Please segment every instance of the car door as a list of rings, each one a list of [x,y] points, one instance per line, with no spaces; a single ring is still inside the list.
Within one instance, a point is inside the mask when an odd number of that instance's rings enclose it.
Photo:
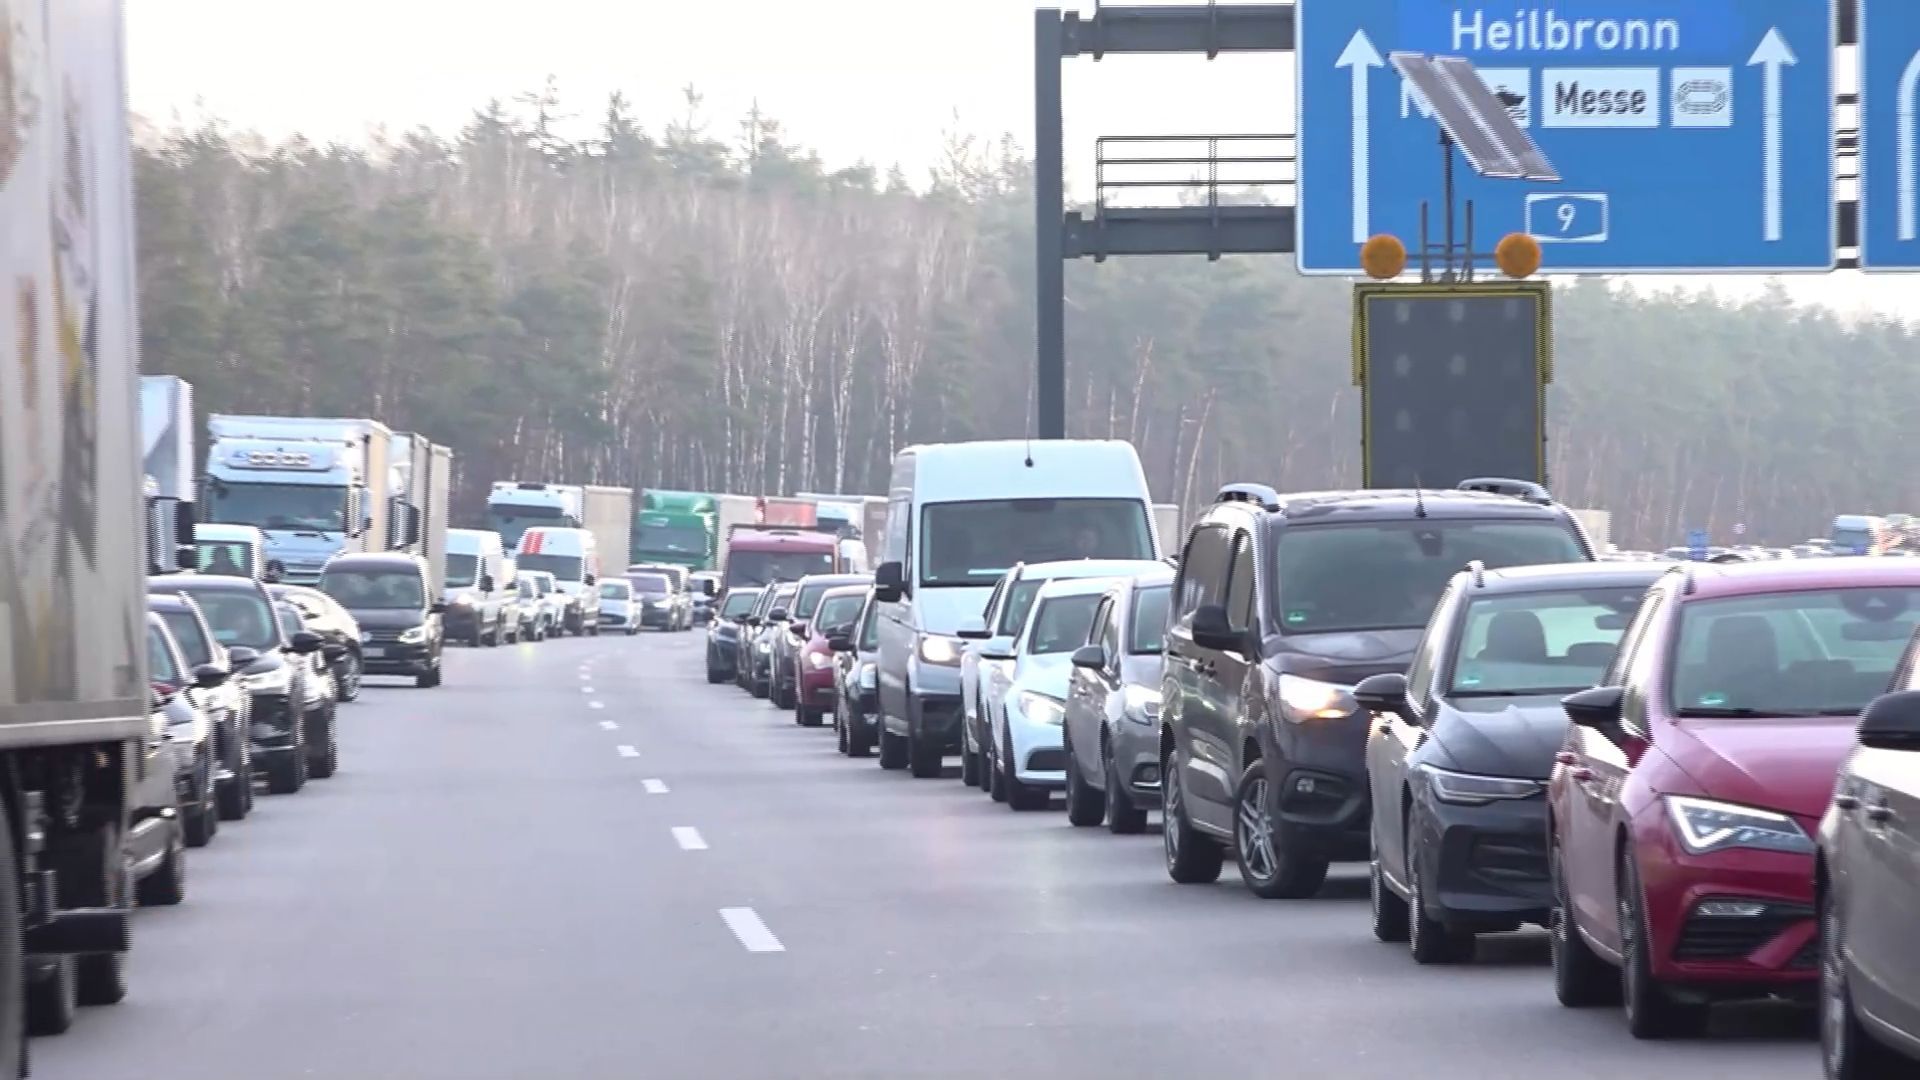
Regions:
[[[978,723],[979,679],[980,666],[979,652],[983,642],[969,639],[961,649],[960,672],[963,718],[972,723]],[[990,633],[996,622],[1003,598],[1008,592],[1018,573],[1016,568],[1009,571],[996,583],[983,608],[982,623]]]
[[[1066,705],[1066,725],[1075,763],[1082,777],[1098,777],[1100,773],[1100,742],[1104,725],[1105,683],[1108,668],[1088,669],[1076,665],[1071,669],[1069,695]],[[1109,669],[1116,663],[1111,647],[1111,629],[1119,606],[1111,592],[1096,604],[1087,643],[1104,648]]]
[[[1242,644],[1238,647],[1215,651],[1209,691],[1214,704],[1206,711],[1210,721],[1217,726],[1217,737],[1232,764],[1227,771],[1229,796],[1249,762],[1242,759],[1248,742],[1258,740],[1259,711],[1248,709],[1248,681],[1259,656],[1253,644],[1259,630],[1255,610],[1257,591],[1253,533],[1244,528],[1235,528],[1232,535],[1224,600],[1230,626]]]
[[[1376,713],[1369,732],[1366,759],[1373,812],[1371,828],[1382,873],[1397,886],[1405,887],[1408,843],[1405,833],[1405,815],[1400,812],[1406,787],[1409,757],[1424,743],[1447,664],[1445,660],[1460,614],[1466,609],[1457,583],[1444,590],[1408,668],[1405,713]]]
[[[1232,556],[1232,531],[1224,524],[1210,524],[1195,529],[1182,564],[1179,620],[1169,637],[1168,675],[1180,707],[1175,728],[1177,761],[1190,819],[1219,831],[1231,828],[1231,792],[1237,777],[1233,771],[1235,755],[1226,744],[1225,734],[1231,722],[1217,714],[1222,698],[1215,688],[1218,652],[1200,647],[1191,637],[1193,615],[1201,606],[1224,604]]]

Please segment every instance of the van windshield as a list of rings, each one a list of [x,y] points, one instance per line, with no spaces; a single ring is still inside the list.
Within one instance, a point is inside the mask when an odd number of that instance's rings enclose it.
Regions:
[[[418,610],[425,607],[420,574],[407,570],[349,570],[328,570],[320,579],[319,588],[350,610]]]
[[[447,553],[446,558],[446,585],[453,587],[465,587],[474,585],[478,577],[479,558],[477,554],[457,553]]]
[[[583,579],[581,557],[572,555],[538,554],[522,553],[515,562],[521,570],[543,571],[550,573],[559,581],[575,582]]]
[[[1147,507],[1141,500],[1060,498],[977,501],[930,504],[923,508],[920,526],[919,582],[928,586],[991,586],[1014,563],[1082,559],[1153,559]]]
[[[198,541],[196,545],[200,570],[204,573],[228,576],[251,577],[254,559],[253,545],[243,542]]]

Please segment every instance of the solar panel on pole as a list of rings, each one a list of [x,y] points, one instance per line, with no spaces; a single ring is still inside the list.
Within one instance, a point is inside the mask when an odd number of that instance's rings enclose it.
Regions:
[[[1394,52],[1388,58],[1396,70],[1410,82],[1431,107],[1442,130],[1461,151],[1477,173],[1491,178],[1558,181],[1560,176],[1534,142],[1487,87],[1470,61],[1460,57],[1432,57],[1422,53]]]

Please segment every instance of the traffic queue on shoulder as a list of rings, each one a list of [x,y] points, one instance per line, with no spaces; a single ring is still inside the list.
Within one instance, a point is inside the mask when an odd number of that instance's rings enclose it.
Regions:
[[[1841,1080],[1920,1076],[1920,951],[1905,933],[1920,896],[1920,567],[1899,559],[1774,560],[1710,564],[1601,561],[1575,516],[1536,484],[1487,478],[1442,491],[1355,490],[1283,495],[1259,484],[1228,485],[1189,530],[1173,567],[1099,532],[1098,495],[1025,493],[984,512],[979,490],[964,500],[984,529],[922,494],[942,470],[896,468],[894,492],[927,534],[894,544],[870,586],[836,585],[824,637],[839,752],[928,777],[956,750],[962,779],[1016,810],[1040,809],[1061,789],[1072,825],[1138,833],[1158,809],[1165,871],[1176,883],[1213,883],[1231,858],[1246,888],[1260,898],[1312,898],[1335,861],[1367,862],[1373,933],[1429,965],[1471,961],[1477,937],[1536,925],[1548,929],[1554,993],[1569,1008],[1616,1002],[1639,1038],[1701,1033],[1714,1003],[1764,998],[1816,1002],[1826,1075]],[[774,649],[813,634],[791,632],[796,584],[727,592],[708,635],[707,675],[765,696],[787,693]],[[1062,554],[1044,526],[1091,522],[1082,551]]]

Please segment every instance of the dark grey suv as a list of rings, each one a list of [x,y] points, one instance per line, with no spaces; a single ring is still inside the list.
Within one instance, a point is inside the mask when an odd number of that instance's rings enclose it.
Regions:
[[[1368,490],[1282,495],[1258,484],[1225,487],[1189,532],[1175,584],[1166,647],[1161,748],[1163,835],[1168,873],[1178,883],[1212,882],[1232,851],[1248,888],[1262,898],[1297,898],[1317,894],[1330,862],[1363,859],[1369,850],[1369,801],[1364,755],[1369,720],[1352,695],[1353,684],[1371,675],[1405,670],[1436,601],[1454,573],[1473,560],[1490,567],[1594,560],[1592,544],[1573,514],[1533,483],[1480,479],[1442,491]]]

